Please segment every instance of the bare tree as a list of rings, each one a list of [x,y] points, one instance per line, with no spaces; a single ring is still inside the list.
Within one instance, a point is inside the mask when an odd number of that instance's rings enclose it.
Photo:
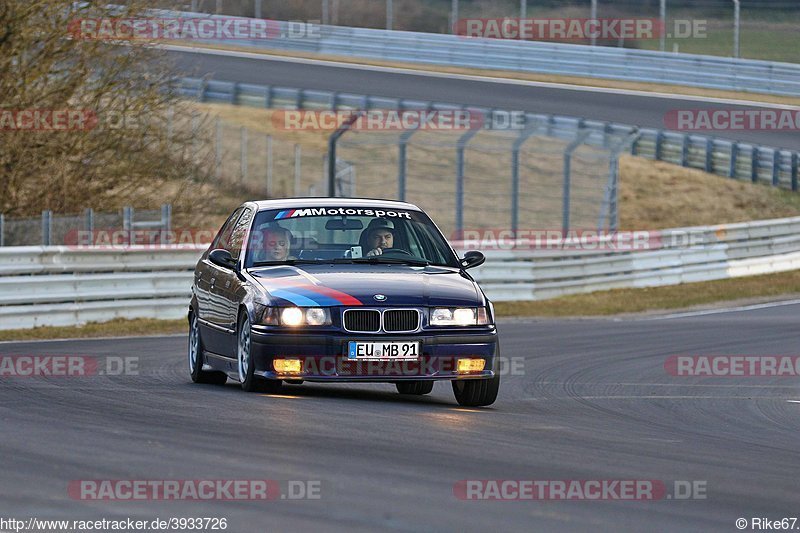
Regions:
[[[146,5],[133,0],[112,14],[104,1],[73,2],[69,0],[1,0],[0,5],[0,211],[10,215],[28,215],[47,209],[72,213],[84,207],[111,208],[169,191],[171,197],[158,200],[175,202],[184,190],[206,177],[204,160],[193,153],[193,134],[181,126],[181,106],[171,86],[172,75],[162,53],[144,41],[126,42],[80,38],[73,30],[82,19],[144,17]],[[170,139],[167,135],[171,108],[177,110]]]

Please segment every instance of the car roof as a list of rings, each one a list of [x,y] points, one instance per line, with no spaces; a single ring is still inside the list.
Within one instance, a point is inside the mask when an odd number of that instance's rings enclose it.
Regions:
[[[300,197],[298,198],[287,198],[268,200],[253,201],[259,210],[316,207],[351,207],[396,209],[400,209],[422,211],[419,207],[410,203],[383,199],[353,198],[308,197]]]

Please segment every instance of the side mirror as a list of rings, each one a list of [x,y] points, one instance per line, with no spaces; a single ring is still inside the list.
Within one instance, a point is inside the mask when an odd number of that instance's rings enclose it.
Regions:
[[[232,257],[229,251],[222,249],[215,249],[210,252],[208,257],[211,262],[216,265],[225,268],[231,269],[235,269],[237,263]]]
[[[465,253],[464,258],[460,262],[462,268],[467,269],[479,266],[485,262],[485,257],[483,253],[479,251],[469,251]]]

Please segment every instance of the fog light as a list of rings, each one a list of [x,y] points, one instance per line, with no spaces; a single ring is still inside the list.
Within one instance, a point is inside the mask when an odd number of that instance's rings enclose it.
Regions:
[[[464,358],[458,359],[457,368],[457,372],[461,373],[464,372],[474,372],[481,371],[484,369],[486,361],[484,359],[474,358]]]
[[[281,373],[300,373],[302,370],[302,361],[299,359],[275,359],[273,362],[273,366],[276,372]]]

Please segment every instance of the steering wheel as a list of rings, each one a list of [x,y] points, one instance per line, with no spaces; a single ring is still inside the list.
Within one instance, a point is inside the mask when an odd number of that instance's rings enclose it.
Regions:
[[[414,256],[410,252],[400,248],[386,248],[388,249],[384,249],[381,255],[391,255],[393,254],[409,256]]]

